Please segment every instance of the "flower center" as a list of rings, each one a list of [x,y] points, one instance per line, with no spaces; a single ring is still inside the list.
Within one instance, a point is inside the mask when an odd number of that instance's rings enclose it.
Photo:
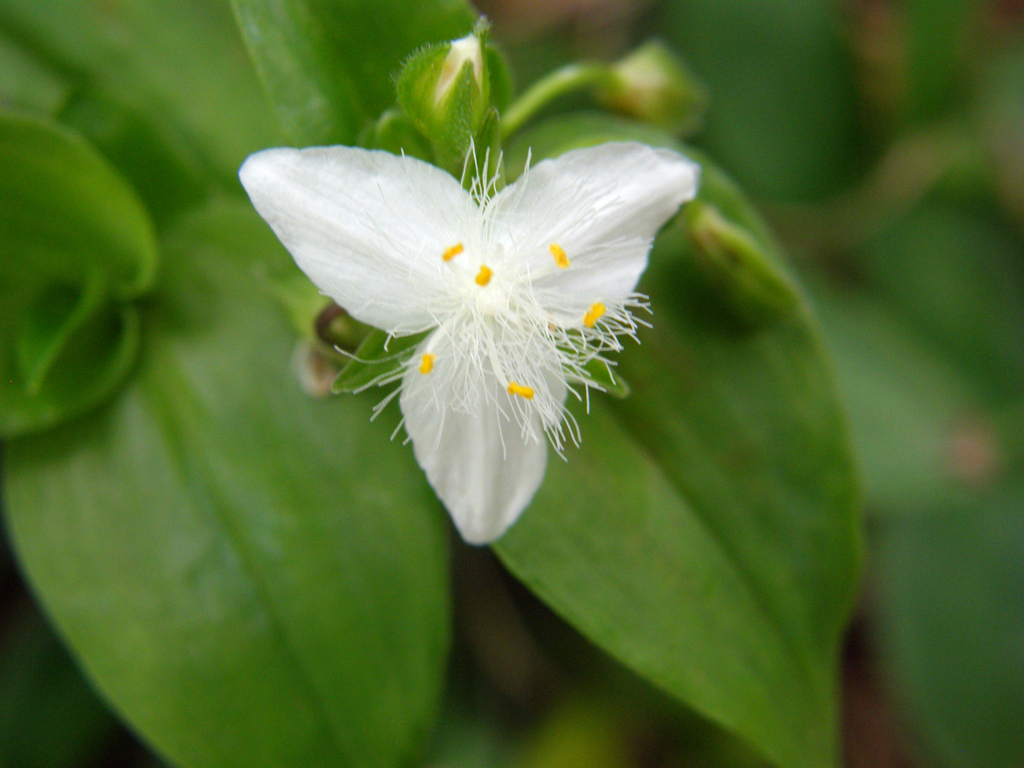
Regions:
[[[475,285],[471,286],[472,303],[478,313],[488,316],[493,316],[507,308],[507,297],[504,282],[500,279],[491,280],[495,273],[486,266],[482,266],[474,281]]]

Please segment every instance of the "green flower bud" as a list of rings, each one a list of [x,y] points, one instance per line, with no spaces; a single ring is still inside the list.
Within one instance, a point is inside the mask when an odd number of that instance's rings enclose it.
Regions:
[[[482,93],[484,88],[483,72],[484,60],[480,39],[474,33],[449,43],[449,51],[443,61],[436,87],[434,101],[435,105],[441,104],[450,96],[456,80],[466,66],[470,68],[467,75],[471,73],[478,92]]]
[[[427,139],[435,154],[437,163],[455,172],[460,171],[473,138],[481,128],[490,106],[490,92],[488,58],[484,51],[487,29],[486,22],[481,22],[470,35],[451,42],[427,46],[411,56],[397,79],[399,104],[416,127]]]
[[[703,87],[680,58],[661,42],[654,40],[643,45],[628,56],[610,67],[609,75],[597,92],[597,98],[605,107],[658,126],[675,134],[692,134],[700,127],[708,98]]]
[[[749,328],[757,328],[772,324],[796,311],[799,301],[793,286],[773,267],[763,245],[754,234],[740,224],[728,220],[716,206],[698,199],[687,206],[683,213],[684,227],[705,276],[714,286],[717,297],[736,319]]]

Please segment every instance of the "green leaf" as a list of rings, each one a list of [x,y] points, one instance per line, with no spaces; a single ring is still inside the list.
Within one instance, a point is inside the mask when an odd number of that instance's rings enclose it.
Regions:
[[[284,143],[245,51],[227,3],[204,0],[162,0],[158,2],[124,2],[98,3],[91,0],[4,0],[0,5],[0,28],[75,88],[117,95],[117,99],[132,106],[147,125],[171,128],[176,133],[172,147],[185,144],[199,161],[206,178],[240,191],[236,172],[247,155],[259,149]]]
[[[155,276],[157,248],[151,222],[131,187],[79,136],[43,120],[9,113],[0,114],[0,309],[0,437],[42,429],[89,408],[110,394],[130,369],[138,343],[138,319],[134,310],[117,302],[134,298],[150,288]]]
[[[862,290],[842,289],[819,280],[806,282],[823,324],[850,417],[858,455],[861,460],[867,506],[875,515],[931,512],[938,500],[948,497],[955,484],[949,454],[956,428],[970,422],[979,408],[979,398],[969,376],[944,353],[884,303]]]
[[[885,660],[899,688],[909,719],[928,756],[947,768],[1015,768],[1024,751],[1024,654],[1020,653],[1024,620],[1024,524],[1024,487],[1018,478],[1001,487],[937,506],[934,515],[891,518],[879,530],[877,582],[880,586],[878,628]]]
[[[289,257],[248,205],[210,210],[183,223],[165,245],[168,266],[151,308],[137,376],[109,406],[62,428],[59,438],[42,435],[11,441],[5,452],[5,504],[15,549],[32,585],[93,683],[142,736],[171,762],[183,768],[397,766],[412,757],[435,714],[450,636],[445,520],[407,448],[387,440],[389,428],[368,422],[373,398],[308,399],[288,369],[295,338],[274,300],[263,292],[252,260],[275,269]],[[379,419],[396,424],[397,410]]]
[[[1001,399],[1015,396],[1024,386],[1024,257],[1024,243],[992,215],[932,197],[871,240],[861,251],[859,266],[890,303],[911,325],[943,350],[948,350],[989,396]]]
[[[378,381],[383,381],[396,374],[400,371],[416,346],[427,336],[427,332],[409,336],[395,337],[377,329],[371,329],[354,353],[352,358],[340,372],[330,388],[334,394],[358,392],[372,386]]]
[[[137,310],[131,306],[109,304],[67,337],[63,348],[50,365],[42,382],[33,393],[18,372],[10,349],[3,349],[4,354],[0,361],[0,435],[6,439],[43,430],[88,410],[109,397],[126,378],[135,361],[140,341],[140,324]],[[8,308],[14,304],[0,298],[0,339],[15,339],[14,326],[21,308],[8,314]]]
[[[95,765],[103,747],[116,733],[117,723],[91,690],[38,612],[26,605],[4,614],[4,632],[0,639],[0,765],[22,768],[64,768],[81,765]]]
[[[15,342],[15,363],[29,395],[37,395],[47,373],[67,344],[73,333],[88,321],[106,297],[106,285],[101,272],[97,269],[87,277],[84,287],[79,285],[56,283],[52,284],[27,307],[20,332]]]
[[[833,193],[854,178],[859,161],[858,124],[858,99],[853,76],[853,60],[843,33],[845,26],[839,7],[831,0],[697,0],[693,2],[664,3],[655,27],[677,49],[705,84],[712,97],[700,143],[754,195],[788,199],[814,199]]]
[[[113,293],[120,298],[134,298],[147,290],[154,282],[157,250],[153,229],[146,211],[131,187],[96,151],[76,134],[47,121],[13,113],[0,113],[0,237],[5,249],[0,269],[80,277],[94,269],[101,269],[108,275]]]
[[[55,115],[66,102],[70,94],[70,85],[42,61],[38,60],[14,41],[0,31],[0,104],[48,115]]]
[[[177,215],[198,204],[211,190],[212,185],[201,160],[194,149],[185,141],[176,127],[169,124],[162,114],[144,112],[117,95],[93,88],[80,91],[70,100],[57,117],[62,123],[80,132],[130,181],[158,224],[164,224]]]
[[[690,706],[741,736],[783,768],[821,768],[838,762],[838,650],[858,580],[860,546],[858,496],[846,425],[828,365],[804,303],[795,295],[792,310],[757,328],[737,323],[703,274],[678,219],[661,234],[640,290],[650,296],[654,327],[640,331],[641,347],[621,353],[618,367],[635,387],[632,397],[612,403],[592,397],[590,418],[581,419],[582,449],[550,464],[546,481],[531,507],[495,548],[509,569],[598,646]],[[700,196],[762,245],[763,268],[775,271],[779,284],[790,284],[764,227],[734,185],[705,160]],[[594,134],[562,120],[566,145],[634,136],[627,123],[587,118]]]
[[[348,0],[232,0],[240,29],[286,134],[300,146],[327,144],[354,144],[362,131],[395,102],[394,77],[403,61],[423,44],[447,42],[470,33],[477,15],[464,0],[425,0],[413,4],[399,0],[378,0],[372,3]]]

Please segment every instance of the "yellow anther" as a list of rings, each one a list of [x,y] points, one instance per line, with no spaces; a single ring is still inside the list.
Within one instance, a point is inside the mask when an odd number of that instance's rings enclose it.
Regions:
[[[436,359],[436,355],[428,353],[422,355],[422,362],[418,370],[422,374],[429,374],[432,370]]]
[[[511,381],[508,385],[507,390],[510,395],[518,395],[528,400],[533,398],[535,393],[533,388],[520,385],[516,381]]]
[[[489,282],[493,274],[492,270],[486,266],[482,265],[475,279],[476,284],[482,287],[486,286]]]
[[[585,326],[589,328],[593,328],[598,320],[605,314],[606,310],[605,306],[601,303],[594,303],[585,314],[583,321]]]
[[[443,256],[443,260],[446,262],[450,260],[464,251],[463,243],[458,243],[445,249]]]
[[[556,243],[553,243],[549,246],[549,250],[555,261],[558,267],[564,269],[570,267],[570,262],[566,255],[565,251]]]

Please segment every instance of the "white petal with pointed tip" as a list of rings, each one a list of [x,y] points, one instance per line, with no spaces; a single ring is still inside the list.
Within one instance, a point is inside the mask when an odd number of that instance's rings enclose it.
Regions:
[[[418,464],[425,472],[430,484],[448,510],[461,536],[469,544],[486,544],[500,537],[525,509],[541,484],[546,469],[547,447],[539,415],[532,413],[534,437],[525,437],[514,416],[513,398],[490,370],[481,371],[479,380],[469,390],[472,399],[457,410],[445,401],[446,393],[433,390],[435,372],[424,375],[412,366],[404,378],[400,405]],[[445,345],[434,345],[437,352],[445,359]],[[413,358],[419,360],[429,338]],[[558,384],[562,401],[566,395],[564,386]]]
[[[542,161],[495,197],[487,214],[495,218],[495,232],[507,247],[531,260],[531,268],[551,273],[534,281],[532,286],[541,303],[561,306],[575,298],[580,314],[595,301],[620,302],[631,294],[647,264],[647,257],[654,235],[678,210],[680,205],[695,196],[699,179],[699,166],[674,151],[628,142],[603,144],[568,152],[554,159]],[[551,272],[550,244],[557,243],[565,252],[572,266]]]
[[[445,249],[465,239],[467,230],[479,220],[479,210],[470,196],[449,173],[421,161],[384,152],[337,146],[302,149],[269,149],[250,156],[240,170],[240,178],[258,212],[267,221],[303,271],[321,290],[359,320],[389,332],[413,333],[438,325],[432,309],[443,292],[446,278],[442,257]]]

